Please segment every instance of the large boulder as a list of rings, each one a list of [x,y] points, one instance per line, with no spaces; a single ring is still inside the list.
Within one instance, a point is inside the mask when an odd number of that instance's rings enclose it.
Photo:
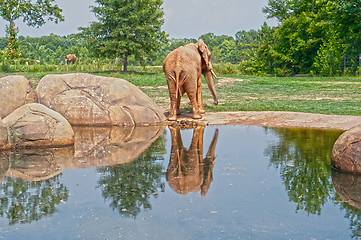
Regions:
[[[32,86],[30,82],[23,76],[17,75],[10,75],[12,76],[7,76],[0,78],[0,117],[3,118],[7,116],[17,108],[25,104],[30,103],[37,103],[37,97],[35,91]]]
[[[3,122],[3,121],[0,116],[0,149],[5,149],[10,147],[9,143],[8,142],[8,130],[4,123]]]
[[[332,156],[331,165],[335,168],[346,172],[357,173],[361,173],[361,124],[343,133],[337,140],[334,145],[332,152]]]
[[[122,79],[108,77],[104,77],[83,73],[73,73],[75,74],[46,75],[39,83],[36,90],[39,100],[39,102],[60,113],[73,125],[98,125],[102,126],[117,125],[123,126],[144,125],[159,123],[165,120],[163,112],[150,98],[135,86],[127,81]]]
[[[74,144],[74,133],[71,126],[65,118],[58,113],[50,109],[43,105],[36,103],[29,103],[18,108],[4,119],[3,122],[7,130],[7,141],[4,148],[15,147],[61,146]]]

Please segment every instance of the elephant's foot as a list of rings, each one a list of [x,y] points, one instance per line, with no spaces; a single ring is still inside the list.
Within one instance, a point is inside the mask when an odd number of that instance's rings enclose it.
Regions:
[[[200,119],[203,117],[198,113],[194,113],[193,115],[193,119]]]
[[[205,112],[205,110],[203,109],[198,110],[200,111],[200,114],[204,114]]]
[[[176,121],[177,120],[177,116],[175,115],[169,115],[167,119],[170,121]]]

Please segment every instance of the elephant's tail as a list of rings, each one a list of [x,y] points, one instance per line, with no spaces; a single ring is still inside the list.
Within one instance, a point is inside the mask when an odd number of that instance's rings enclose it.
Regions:
[[[176,93],[175,100],[175,104],[176,104],[179,97],[181,97],[179,91],[180,91],[179,88],[180,76],[180,72],[176,71],[174,71],[174,77],[172,74],[171,77],[175,82]]]

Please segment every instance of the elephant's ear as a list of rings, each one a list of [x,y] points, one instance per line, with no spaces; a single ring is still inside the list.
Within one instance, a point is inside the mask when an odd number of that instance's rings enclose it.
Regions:
[[[202,54],[206,49],[207,48],[203,40],[201,39],[199,39],[197,43],[198,49]]]
[[[210,61],[210,50],[209,52],[208,48],[202,39],[199,39],[197,43],[198,49],[208,69],[212,69],[212,67]]]

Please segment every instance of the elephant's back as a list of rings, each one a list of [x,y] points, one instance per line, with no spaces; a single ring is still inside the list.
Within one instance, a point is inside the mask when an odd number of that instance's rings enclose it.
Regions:
[[[201,57],[197,49],[192,48],[186,45],[187,46],[182,46],[174,50],[168,54],[163,63],[163,68],[175,63],[179,66],[180,65],[187,65],[190,63],[196,63],[201,62]]]

